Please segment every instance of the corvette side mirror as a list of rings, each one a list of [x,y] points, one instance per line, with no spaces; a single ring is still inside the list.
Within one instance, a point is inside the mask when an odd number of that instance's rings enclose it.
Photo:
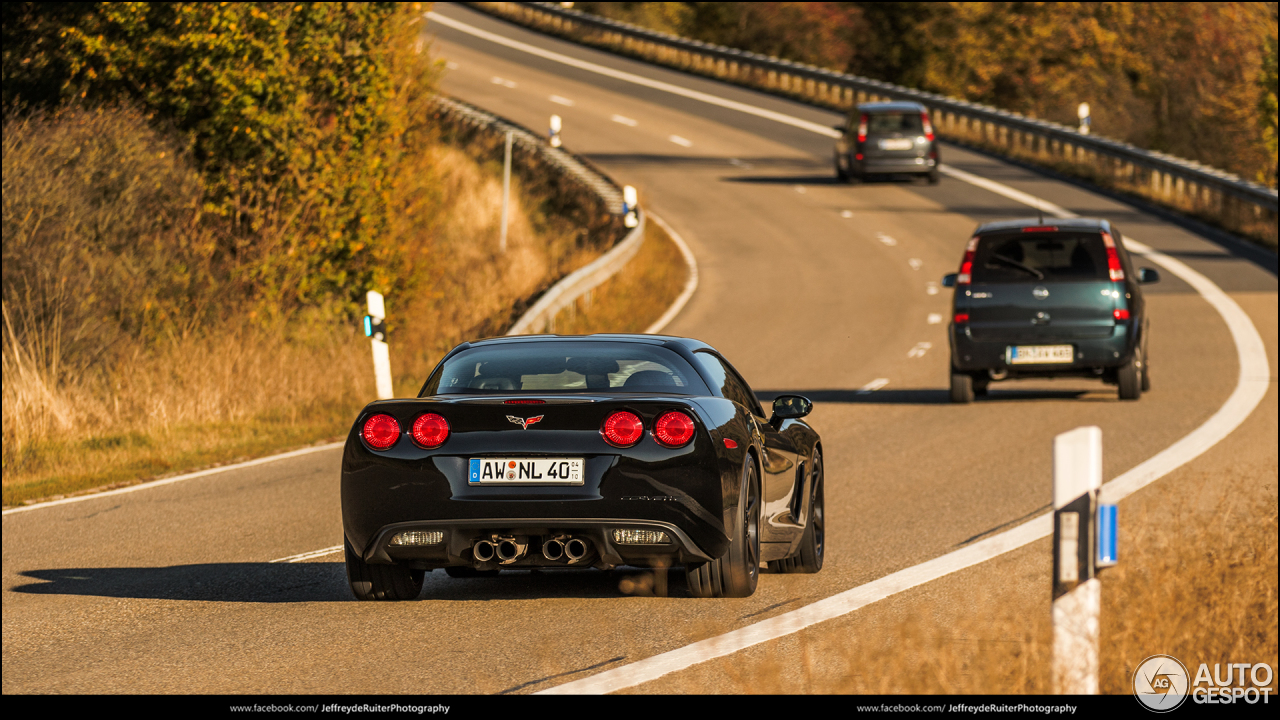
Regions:
[[[942,286],[950,288],[955,286],[958,275],[957,273],[946,274],[942,279]]]
[[[807,416],[812,411],[812,402],[803,396],[795,395],[781,395],[773,400],[773,417],[770,422],[782,419],[795,419]]]

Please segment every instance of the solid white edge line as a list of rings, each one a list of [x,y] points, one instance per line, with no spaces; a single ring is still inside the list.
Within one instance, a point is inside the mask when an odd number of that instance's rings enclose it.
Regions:
[[[313,453],[342,447],[345,442],[334,442],[256,459],[197,472],[142,483],[118,489],[11,508],[3,511],[4,516],[16,513],[113,496],[144,490],[202,477]]]
[[[269,561],[269,563],[295,563],[324,556],[342,551],[344,546],[339,545],[323,549],[299,554]]]
[[[677,246],[682,254],[688,269],[688,277],[682,292],[662,316],[645,330],[644,334],[658,334],[682,310],[697,289],[698,283],[698,268],[695,256],[683,238],[669,225],[650,210],[647,217],[658,224],[660,228],[666,232]]]
[[[445,17],[430,10],[425,16],[430,20],[450,28],[505,46],[560,63],[616,79],[760,117],[834,138],[842,134],[832,127],[808,121],[781,113],[647,78],[546,50],[485,31],[465,23]]]

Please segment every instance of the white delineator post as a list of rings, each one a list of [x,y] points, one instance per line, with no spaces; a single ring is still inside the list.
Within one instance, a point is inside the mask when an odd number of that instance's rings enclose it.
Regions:
[[[552,148],[559,148],[562,144],[561,138],[562,120],[559,115],[551,115],[550,120],[549,143]]]
[[[393,395],[392,383],[389,359],[389,347],[385,339],[385,307],[383,295],[375,291],[367,291],[367,306],[371,322],[365,327],[371,338],[377,394],[378,399],[391,399]]]
[[[632,228],[638,226],[638,217],[637,213],[638,205],[638,197],[636,189],[632,186],[628,185],[624,187],[624,201],[623,210],[625,227]]]
[[[1059,435],[1054,439],[1054,552],[1052,617],[1053,629],[1053,691],[1059,694],[1095,694],[1099,693],[1098,674],[1098,652],[1100,629],[1100,582],[1096,578],[1094,521],[1098,494],[1102,478],[1102,436],[1100,428],[1088,425]]]
[[[503,193],[500,234],[500,252],[505,253],[507,242],[509,210],[510,184],[513,142],[513,131],[508,130],[505,139],[503,185]]]

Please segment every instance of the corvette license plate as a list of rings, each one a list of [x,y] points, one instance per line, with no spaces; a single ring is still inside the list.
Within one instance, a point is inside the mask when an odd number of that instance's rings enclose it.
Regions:
[[[1073,345],[1045,345],[1043,346],[1010,346],[1008,364],[1069,364],[1073,362],[1074,356]]]
[[[914,144],[911,139],[902,138],[904,139],[886,139],[880,141],[880,148],[884,150],[908,150],[912,148]]]
[[[545,458],[507,457],[505,458],[470,458],[468,479],[470,485],[491,484],[540,484],[583,485],[583,458]]]

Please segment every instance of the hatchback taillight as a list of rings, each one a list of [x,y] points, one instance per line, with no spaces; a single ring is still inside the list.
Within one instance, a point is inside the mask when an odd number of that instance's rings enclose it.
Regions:
[[[931,142],[935,139],[933,128],[929,115],[927,111],[923,111],[921,114],[921,120],[926,139]]]
[[[601,429],[601,434],[608,443],[616,447],[628,447],[637,443],[643,435],[643,423],[637,415],[628,411],[617,411],[606,418]]]
[[[1104,231],[1101,235],[1103,239],[1106,251],[1109,275],[1110,281],[1123,281],[1125,277],[1122,265],[1118,257],[1118,252],[1114,241],[1111,235]]]
[[[385,414],[376,414],[368,419],[363,426],[362,435],[365,441],[372,447],[378,450],[385,450],[395,445],[400,435],[400,427],[397,421],[392,416]]]
[[[693,421],[685,412],[671,411],[662,415],[656,420],[653,433],[656,440],[661,444],[667,447],[674,448],[682,447],[692,440],[695,433],[695,426]]]
[[[961,267],[956,279],[956,285],[968,285],[971,281],[972,267],[975,254],[979,239],[978,236],[973,236],[969,242],[966,248]]]
[[[434,413],[427,413],[420,416],[415,420],[411,434],[416,444],[426,449],[432,449],[440,447],[449,437],[450,431],[448,423],[441,415]]]
[[[1130,312],[1126,309],[1115,309],[1113,312],[1113,317],[1118,321],[1127,321],[1130,317]]]

